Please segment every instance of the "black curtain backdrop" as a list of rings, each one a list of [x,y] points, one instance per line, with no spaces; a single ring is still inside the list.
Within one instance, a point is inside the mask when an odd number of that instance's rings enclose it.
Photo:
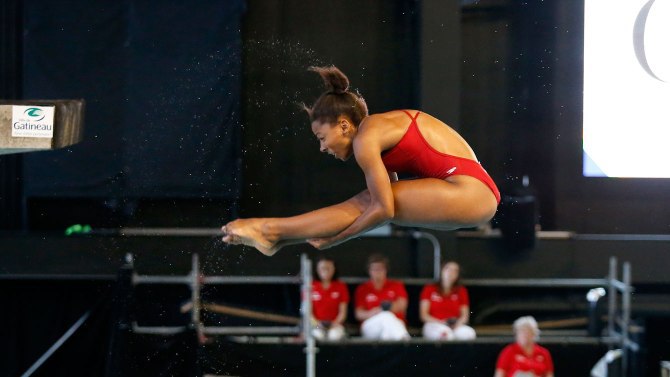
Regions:
[[[421,59],[419,37],[420,11],[416,0],[361,2],[357,0],[333,1],[271,0],[249,0],[243,30],[245,44],[243,66],[244,74],[243,115],[246,126],[243,131],[243,168],[245,185],[241,197],[240,211],[242,216],[283,216],[299,213],[343,201],[365,188],[364,178],[353,160],[343,163],[321,153],[310,129],[307,114],[297,106],[302,102],[311,105],[323,91],[320,77],[306,69],[313,65],[335,65],[348,75],[352,87],[363,95],[372,114],[403,108],[417,108],[419,104],[419,63]]]
[[[20,0],[7,0],[0,3],[0,99],[21,99],[21,71],[22,9]],[[0,229],[19,229],[23,226],[24,216],[22,184],[22,155],[1,155],[0,160]]]
[[[24,76],[24,98],[84,98],[87,102],[84,142],[63,150],[28,154],[25,160],[25,191],[27,197],[53,197],[235,198],[238,190],[239,114],[241,83],[241,43],[240,22],[245,9],[244,0],[194,1],[187,2],[167,1],[152,2],[131,0],[96,2],[77,0],[58,2],[38,0],[25,3]]]
[[[88,319],[32,376],[51,376],[55,375],[86,376],[102,375],[105,364],[110,328],[111,283],[95,281],[81,282],[18,280],[3,280],[0,284],[0,298],[4,304],[0,316],[3,325],[0,331],[0,376],[13,377],[23,375],[85,312],[90,311]]]
[[[7,304],[0,313],[0,320],[3,325],[0,329],[0,376],[5,377],[21,376],[85,314],[90,313],[86,320],[32,375],[36,377],[57,376],[98,376],[102,377],[131,376],[203,376],[198,372],[197,351],[197,340],[194,331],[167,337],[131,334],[129,322],[119,310],[132,304],[126,300],[129,283],[122,288],[114,281],[4,280],[0,282],[0,299]],[[154,326],[165,325],[164,321],[179,312],[177,305],[154,316]],[[163,301],[170,296],[164,288],[161,292]]]

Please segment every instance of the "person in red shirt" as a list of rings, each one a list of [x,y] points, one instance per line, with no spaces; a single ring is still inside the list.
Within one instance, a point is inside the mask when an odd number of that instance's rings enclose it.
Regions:
[[[476,334],[473,328],[467,325],[470,313],[468,290],[460,284],[460,266],[455,262],[451,261],[443,264],[438,282],[424,286],[420,296],[420,318],[424,322],[423,331],[423,336],[428,339],[439,340],[471,340],[476,338]]]
[[[496,364],[496,369],[494,377],[554,377],[554,368],[551,356],[547,349],[535,343],[540,333],[536,320],[531,316],[526,316],[520,318],[515,321],[513,326],[516,338],[516,342],[507,346],[501,351]]]
[[[389,261],[384,255],[374,254],[369,257],[367,266],[370,280],[357,287],[355,294],[355,316],[361,322],[361,333],[363,338],[383,340],[397,340],[408,339],[409,335],[404,322],[408,299],[408,295],[403,283],[399,281],[387,279]]]
[[[346,335],[343,324],[347,316],[347,306],[349,302],[349,294],[347,285],[337,279],[337,272],[334,260],[327,257],[321,257],[316,264],[316,275],[317,279],[313,281],[312,288],[312,315],[316,325],[313,332],[314,336],[319,340],[327,339],[330,340],[340,340]]]

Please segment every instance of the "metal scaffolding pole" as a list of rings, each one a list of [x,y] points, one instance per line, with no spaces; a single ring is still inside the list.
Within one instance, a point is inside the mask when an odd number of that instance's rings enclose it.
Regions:
[[[622,293],[622,321],[621,325],[622,327],[621,332],[623,348],[622,361],[622,371],[624,377],[629,375],[628,367],[629,365],[629,350],[633,350],[633,344],[629,339],[630,316],[631,308],[631,267],[629,262],[625,262],[623,265],[623,281],[625,289]]]
[[[84,323],[90,315],[90,311],[87,311],[45,352],[28,370],[21,375],[21,377],[27,377],[32,376],[34,372],[56,352]]]
[[[608,337],[616,340],[609,347],[611,351],[613,344],[619,344],[622,352],[621,357],[621,371],[623,376],[629,376],[630,358],[630,351],[635,352],[639,351],[639,345],[630,339],[631,307],[631,296],[634,290],[632,286],[632,281],[631,266],[629,262],[623,263],[622,270],[622,281],[618,281],[618,265],[616,257],[611,257],[608,281],[609,308],[608,309]],[[618,297],[619,293],[621,296],[621,303],[619,308]],[[618,324],[621,328],[616,328]]]
[[[315,377],[315,359],[316,349],[312,326],[312,303],[311,299],[312,291],[312,263],[306,254],[302,254],[301,259],[302,289],[302,313],[303,335],[306,345],[305,349],[306,355],[306,377]]]
[[[191,298],[193,304],[191,314],[192,325],[199,338],[203,335],[203,326],[201,320],[201,309],[200,292],[201,288],[200,279],[199,257],[197,253],[192,254],[192,269],[189,278],[190,278]]]
[[[609,264],[608,289],[609,300],[608,311],[608,327],[607,325],[608,332],[608,336],[611,337],[615,336],[615,320],[617,305],[617,290],[615,286],[615,282],[617,278],[617,261],[616,257],[610,257]],[[611,345],[610,348],[611,351]]]

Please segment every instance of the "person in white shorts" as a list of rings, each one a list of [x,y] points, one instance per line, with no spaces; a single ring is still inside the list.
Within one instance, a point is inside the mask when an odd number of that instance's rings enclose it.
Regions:
[[[363,338],[382,340],[402,340],[410,337],[405,324],[405,317],[408,299],[407,292],[403,283],[399,281],[387,279],[389,261],[384,255],[374,254],[369,257],[367,266],[370,280],[357,287],[355,294],[355,317],[361,322],[361,333]]]
[[[326,257],[321,257],[316,264],[316,278],[313,282],[312,287],[312,296],[313,320],[316,324],[313,330],[314,337],[318,340],[341,340],[346,334],[343,324],[347,317],[347,308],[349,301],[349,293],[346,284],[340,281],[338,277],[335,263],[333,259]]]
[[[424,322],[423,331],[423,336],[428,339],[437,340],[471,340],[476,338],[475,330],[467,325],[470,313],[469,298],[467,290],[460,282],[460,267],[457,262],[450,261],[442,265],[439,282],[425,285],[420,296],[420,319]]]

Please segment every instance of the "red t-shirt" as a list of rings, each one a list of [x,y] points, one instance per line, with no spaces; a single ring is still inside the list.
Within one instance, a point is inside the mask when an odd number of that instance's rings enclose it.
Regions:
[[[320,321],[333,321],[337,316],[339,312],[339,307],[341,303],[349,303],[349,294],[347,286],[343,282],[337,281],[332,281],[327,289],[324,288],[321,282],[314,280],[312,286],[312,294],[313,316]]]
[[[550,372],[555,371],[550,353],[546,348],[535,344],[531,355],[526,354],[518,343],[507,345],[501,352],[496,363],[496,369],[500,369],[505,371],[507,376],[513,376],[517,371],[528,372],[532,372],[540,377],[545,376]]]
[[[469,306],[469,297],[466,288],[462,286],[458,286],[449,293],[445,295],[441,294],[435,284],[427,284],[423,289],[420,296],[420,300],[428,300],[430,303],[429,315],[440,320],[445,320],[449,318],[460,317],[461,313],[460,310],[461,306]]]
[[[392,302],[401,297],[407,299],[408,295],[403,282],[391,280],[386,280],[380,291],[375,289],[372,281],[365,282],[357,287],[355,294],[355,304],[356,308],[362,308],[366,310],[369,310],[380,306],[382,301],[390,301]],[[398,318],[405,321],[405,313],[394,313]]]

